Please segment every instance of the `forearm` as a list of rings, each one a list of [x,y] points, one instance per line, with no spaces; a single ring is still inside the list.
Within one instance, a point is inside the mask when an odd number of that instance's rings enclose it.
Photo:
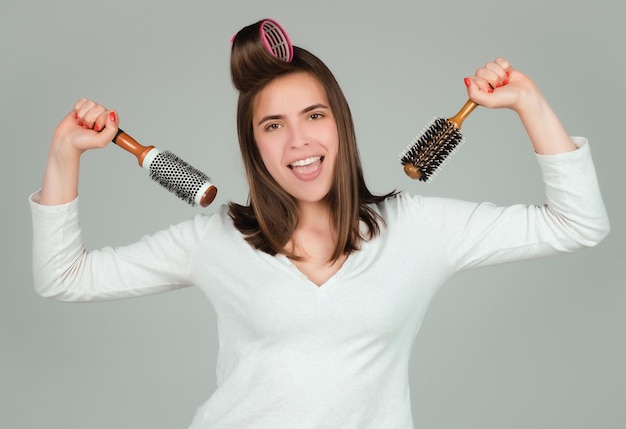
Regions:
[[[60,144],[53,143],[51,146],[44,175],[39,203],[43,205],[58,205],[67,203],[75,199],[78,194],[78,190],[80,163],[80,153],[62,148]]]
[[[540,92],[537,91],[524,96],[528,99],[521,102],[517,112],[524,127],[537,154],[544,155],[552,155],[577,149],[564,127],[551,107]]]

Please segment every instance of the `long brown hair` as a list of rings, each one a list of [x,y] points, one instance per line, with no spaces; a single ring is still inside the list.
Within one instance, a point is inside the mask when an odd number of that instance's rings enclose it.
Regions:
[[[298,224],[299,216],[295,199],[279,186],[267,170],[260,156],[253,133],[253,103],[259,92],[272,80],[290,73],[305,72],[317,79],[324,89],[337,125],[339,140],[339,149],[335,168],[333,185],[326,198],[331,210],[331,223],[338,238],[330,261],[336,261],[341,255],[350,253],[360,248],[360,242],[378,235],[384,220],[368,205],[379,203],[395,193],[378,196],[371,193],[365,183],[358,151],[353,121],[349,106],[341,88],[331,72],[321,60],[306,50],[295,46],[292,62],[286,62],[273,57],[258,41],[260,21],[241,30],[234,38],[231,53],[231,73],[233,84],[239,91],[237,114],[238,139],[249,186],[249,198],[247,206],[229,202],[229,213],[236,227],[253,247],[272,255],[281,253],[293,258],[300,258],[285,248]],[[360,229],[360,220],[366,226],[364,234]]]

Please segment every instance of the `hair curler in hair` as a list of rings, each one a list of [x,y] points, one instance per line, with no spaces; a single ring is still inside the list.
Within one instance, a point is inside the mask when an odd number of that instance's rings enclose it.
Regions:
[[[112,141],[120,147],[136,156],[140,166],[149,171],[150,178],[192,206],[200,205],[205,208],[213,201],[217,193],[217,188],[209,181],[211,180],[207,175],[193,167],[169,151],[162,151],[152,146],[143,146],[120,128]]]
[[[250,30],[254,30],[254,34],[253,39],[259,38],[257,39],[262,42],[266,50],[275,57],[286,62],[290,62],[293,57],[293,47],[289,37],[283,27],[277,22],[271,19],[265,19],[242,29],[241,34],[245,33]],[[239,33],[237,33],[231,38],[230,42],[232,43]],[[258,32],[256,32],[256,27],[258,27]]]
[[[289,62],[293,59],[293,48],[290,40],[286,32],[280,24],[273,20],[269,19],[266,19],[260,22],[260,36],[265,46],[269,52],[276,57],[284,61]]]
[[[255,87],[264,83],[281,74],[293,69],[291,63],[294,59],[294,48],[284,28],[274,20],[264,19],[243,28],[236,33],[231,40],[231,52],[230,65],[232,81],[236,89],[242,92],[246,92]]]

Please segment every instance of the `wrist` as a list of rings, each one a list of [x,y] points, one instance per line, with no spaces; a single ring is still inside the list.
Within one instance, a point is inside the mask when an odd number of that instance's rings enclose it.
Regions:
[[[516,102],[512,107],[512,108],[522,119],[540,116],[549,107],[547,102],[536,86],[533,84],[525,90],[520,92],[519,96]]]
[[[70,165],[79,162],[81,156],[84,151],[77,148],[65,139],[54,136],[51,142],[49,150],[48,163],[53,163],[60,166],[69,164]]]

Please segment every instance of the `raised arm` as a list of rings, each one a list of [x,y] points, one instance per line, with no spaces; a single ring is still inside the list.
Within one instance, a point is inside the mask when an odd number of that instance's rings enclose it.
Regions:
[[[118,114],[88,99],[80,99],[57,127],[53,136],[41,191],[31,196],[31,209],[33,220],[33,269],[35,290],[43,296],[63,301],[86,301],[119,299],[151,294],[177,289],[190,284],[189,269],[205,226],[204,218],[200,217],[178,224],[126,246],[93,250],[86,249],[83,243],[78,218],[78,186],[80,157],[86,150],[104,147],[115,137],[118,129]]]

